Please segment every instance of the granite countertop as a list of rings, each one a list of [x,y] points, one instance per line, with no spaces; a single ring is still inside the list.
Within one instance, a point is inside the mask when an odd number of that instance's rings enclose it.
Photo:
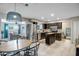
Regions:
[[[79,44],[75,46],[77,47],[75,48],[79,48]]]
[[[50,32],[46,33],[50,35],[51,34],[56,34],[52,32]]]
[[[51,34],[60,33],[58,32],[39,32],[37,33],[42,33]]]

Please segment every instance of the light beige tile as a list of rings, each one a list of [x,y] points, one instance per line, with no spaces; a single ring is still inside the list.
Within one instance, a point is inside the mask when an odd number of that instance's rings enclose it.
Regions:
[[[39,47],[38,54],[40,56],[75,56],[75,50],[76,52],[75,47],[75,45],[71,43],[71,40],[70,40],[64,39],[66,40],[58,41],[54,41],[56,42],[51,45],[50,46],[46,45],[44,39],[42,42]]]

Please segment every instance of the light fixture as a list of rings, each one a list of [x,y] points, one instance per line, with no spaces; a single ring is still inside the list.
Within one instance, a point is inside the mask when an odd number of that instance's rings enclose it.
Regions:
[[[54,16],[53,12],[52,14],[51,12],[51,16]]]
[[[47,21],[52,21],[48,19]]]
[[[20,15],[17,11],[16,13],[16,2],[14,5],[14,11],[9,11],[7,14],[7,20],[13,21],[11,20],[20,21],[22,20],[22,18],[21,13]]]
[[[16,14],[15,16],[14,14],[13,18],[17,18]]]
[[[26,3],[25,6],[29,6],[30,5]]]
[[[57,20],[61,19],[62,18],[57,18]]]
[[[44,17],[41,17],[41,19],[44,19]]]

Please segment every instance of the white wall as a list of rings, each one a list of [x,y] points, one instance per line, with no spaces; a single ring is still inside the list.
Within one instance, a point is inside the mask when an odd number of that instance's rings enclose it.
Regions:
[[[71,24],[72,26],[71,20],[66,20],[62,21],[62,31],[66,36],[66,28],[70,28],[71,30]],[[70,31],[70,33],[71,33],[71,32]],[[71,36],[70,35],[70,37],[71,37]]]
[[[6,19],[6,14],[1,12],[0,13],[0,18],[2,19]]]
[[[79,17],[77,18],[73,18],[72,21],[72,39],[74,43],[75,41],[79,36]]]
[[[69,28],[67,27],[71,28],[71,39],[74,44],[75,40],[79,37],[79,17],[73,17],[75,18],[71,18],[67,20],[63,21],[62,22],[62,32],[64,32],[65,34],[66,28]]]
[[[71,28],[71,39],[74,44],[75,40],[79,37],[79,17],[74,17],[69,19],[68,19],[64,21],[62,21],[62,32],[64,32],[65,34],[66,28],[69,28],[67,27]]]
[[[1,38],[1,18],[0,20],[0,40]]]

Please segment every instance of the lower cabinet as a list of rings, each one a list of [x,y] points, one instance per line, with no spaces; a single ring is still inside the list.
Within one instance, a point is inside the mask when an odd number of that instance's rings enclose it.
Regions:
[[[52,34],[50,35],[46,35],[46,37],[45,41],[47,45],[50,45],[55,42],[55,36],[52,36]]]
[[[76,56],[79,56],[79,48],[76,48]]]

